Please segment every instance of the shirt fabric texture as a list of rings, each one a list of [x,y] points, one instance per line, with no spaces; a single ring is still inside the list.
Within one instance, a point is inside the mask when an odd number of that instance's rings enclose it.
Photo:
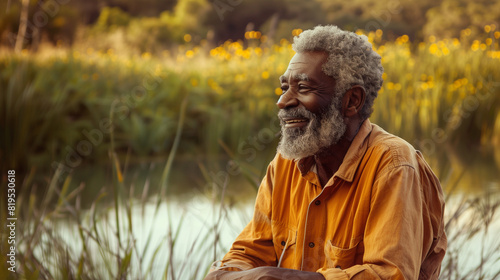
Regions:
[[[232,270],[244,270],[262,266],[278,266],[298,270],[319,272],[327,279],[438,279],[442,260],[445,254],[447,243],[443,222],[444,204],[443,194],[439,181],[420,153],[404,140],[388,133],[366,120],[353,140],[339,169],[322,188],[317,175],[314,157],[307,158],[296,161],[284,159],[278,153],[270,164],[257,194],[253,218],[237,238],[217,269]]]

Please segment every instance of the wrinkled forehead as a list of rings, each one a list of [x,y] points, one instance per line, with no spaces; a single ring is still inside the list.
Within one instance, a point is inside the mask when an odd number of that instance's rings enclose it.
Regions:
[[[328,56],[329,55],[325,52],[319,51],[307,51],[303,52],[300,52],[295,54],[292,58],[289,63],[289,66],[296,66],[304,64],[312,64],[321,66],[327,60]]]
[[[288,76],[286,76],[286,72],[285,74],[280,76],[279,79],[281,83],[288,81],[289,78],[293,80],[302,81],[309,81],[310,79],[308,74],[304,73],[292,73]]]
[[[324,74],[322,68],[328,57],[327,53],[323,52],[303,52],[299,53],[296,53],[292,58],[285,73],[280,77],[280,82],[284,82],[290,79],[304,81],[314,80],[323,76]]]

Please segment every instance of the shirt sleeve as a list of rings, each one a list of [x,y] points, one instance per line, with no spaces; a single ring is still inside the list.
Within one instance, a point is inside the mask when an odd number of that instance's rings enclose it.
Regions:
[[[274,171],[274,160],[268,167],[266,174],[262,181],[257,194],[253,218],[236,239],[229,251],[222,260],[219,269],[230,270],[246,270],[257,267],[264,266],[277,266],[277,261],[273,243],[271,225],[271,206]]]
[[[363,256],[363,264],[344,269],[336,268],[323,268],[318,270],[327,280],[340,279],[418,279],[420,266],[423,255],[423,244],[428,238],[432,239],[432,234],[424,233],[421,186],[416,171],[412,166],[402,165],[380,174],[374,183],[370,199],[370,211],[367,221],[363,241],[365,250]]]

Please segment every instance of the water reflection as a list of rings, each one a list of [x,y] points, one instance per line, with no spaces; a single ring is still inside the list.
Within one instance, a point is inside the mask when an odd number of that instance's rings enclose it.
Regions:
[[[253,212],[253,203],[249,201],[242,203],[238,203],[229,208],[214,204],[210,198],[200,195],[187,200],[179,201],[175,200],[162,203],[159,207],[153,202],[144,205],[138,202],[131,208],[131,227],[125,209],[119,212],[120,227],[117,227],[114,217],[117,212],[109,209],[99,215],[101,223],[98,227],[100,238],[99,242],[91,238],[87,239],[85,244],[94,257],[113,262],[113,255],[102,251],[113,252],[119,251],[116,239],[116,231],[120,228],[122,245],[133,241],[137,254],[132,255],[132,264],[129,276],[133,279],[141,279],[150,266],[149,279],[161,279],[165,273],[165,269],[169,266],[168,279],[202,279],[214,259],[221,258],[228,249],[234,239],[250,219]],[[51,221],[49,226],[60,233],[62,241],[69,246],[68,250],[77,256],[82,254],[83,246],[79,233],[79,229],[72,220]],[[43,255],[43,249],[37,248],[35,254]],[[54,275],[57,275],[58,268],[53,266]],[[103,271],[107,271],[103,265],[98,267]],[[115,268],[112,273],[117,273]],[[85,226],[91,227],[90,223]]]
[[[181,200],[202,193],[213,192],[213,182],[219,190],[223,184],[227,184],[226,198],[235,201],[245,201],[254,197],[256,188],[264,175],[267,165],[274,155],[275,150],[267,150],[260,153],[260,157],[248,162],[242,160],[219,157],[215,160],[211,159],[188,158],[177,160],[169,181],[169,195]],[[427,153],[423,150],[425,158],[440,180],[445,192],[450,195],[460,194],[479,195],[486,191],[493,192],[500,189],[500,148],[492,151],[482,151],[471,148],[452,148],[448,145],[441,145]],[[160,180],[164,162],[158,161],[141,163],[127,166],[124,171],[125,193],[129,193],[129,188],[134,189],[134,196],[138,198],[142,196],[144,186],[149,184],[149,195],[156,195],[159,191]],[[94,166],[79,167],[74,173],[72,181],[72,188],[77,188],[81,183],[85,183],[82,205],[90,206],[102,189],[112,185],[112,169],[110,165]],[[241,169],[235,173],[227,171],[229,164],[235,164]]]
[[[249,173],[243,173],[225,178],[226,190],[215,178],[230,159],[224,159],[216,164],[210,165],[196,161],[179,161],[173,173],[167,197],[162,199],[158,209],[156,204],[162,165],[150,163],[131,167],[125,173],[126,189],[122,193],[132,193],[132,199],[123,203],[130,205],[130,219],[124,205],[119,212],[119,227],[116,223],[115,210],[111,208],[112,199],[103,200],[97,210],[101,220],[97,226],[111,251],[118,250],[116,235],[118,228],[122,233],[120,243],[135,245],[136,253],[132,255],[131,277],[142,275],[151,266],[150,279],[162,278],[168,266],[168,279],[200,279],[206,272],[211,262],[222,257],[238,234],[250,219],[256,192],[250,181],[260,180],[262,174],[254,171],[252,180],[248,180]],[[494,274],[498,272],[498,261],[500,257],[500,242],[497,238],[500,227],[497,211],[500,201],[500,177],[494,154],[463,153],[444,147],[425,157],[440,178],[447,197],[446,220],[450,244],[443,266],[442,279],[475,279],[479,278],[492,279]],[[86,182],[88,187],[81,196],[84,205],[90,208],[101,188],[111,184],[111,170],[107,168],[86,170],[82,168],[73,176],[73,185]],[[77,257],[80,253],[83,245],[74,220],[56,220],[51,222]],[[105,253],[95,240],[88,238],[84,241],[97,258],[113,258],[112,254]],[[150,185],[147,202],[141,201],[145,185]],[[203,177],[200,166],[205,167],[205,174],[215,174]],[[265,170],[266,163],[262,160],[260,171]],[[86,225],[90,229],[89,218]]]
[[[164,203],[157,209],[155,203],[149,203],[144,206],[139,203],[132,207],[132,237],[139,252],[147,252],[142,256],[133,256],[131,276],[142,275],[148,266],[152,265],[151,279],[161,278],[170,259],[172,259],[171,268],[175,276],[168,279],[201,279],[214,259],[220,259],[228,249],[235,238],[250,219],[253,211],[253,201],[238,203],[229,208],[214,204],[210,198],[200,195],[187,200]],[[483,198],[475,200],[476,205],[472,205],[459,196],[449,197],[447,206],[446,217],[450,242],[448,252],[444,262],[442,275],[443,279],[456,279],[468,275],[467,279],[477,279],[480,272],[488,279],[492,279],[492,275],[498,271],[497,261],[500,257],[500,241],[497,237],[500,227],[500,221],[492,208],[485,204]],[[78,255],[82,245],[74,240],[79,240],[77,229],[71,221],[58,225],[67,242]],[[114,210],[107,210],[106,225],[101,225],[102,235],[111,239],[107,241],[113,243],[117,227],[114,221]],[[121,211],[121,232],[127,232],[129,228],[126,218],[126,211]],[[94,241],[90,240],[88,244],[98,257],[100,249]],[[173,255],[170,254],[171,238],[168,233],[170,228],[175,239]],[[498,203],[499,195],[489,197],[490,201]],[[485,231],[484,222],[489,214],[490,223]],[[122,236],[122,242],[131,242]],[[477,271],[476,267],[482,267],[482,272]],[[150,249],[145,251],[146,246]]]
[[[481,196],[474,198],[456,195],[457,196],[448,196],[445,214],[446,228],[449,243],[448,250],[443,263],[441,279],[495,279],[494,275],[500,272],[498,264],[500,257],[500,241],[497,234],[500,230],[500,221],[498,218],[498,212],[500,204],[500,196],[498,192],[494,194],[487,193]]]

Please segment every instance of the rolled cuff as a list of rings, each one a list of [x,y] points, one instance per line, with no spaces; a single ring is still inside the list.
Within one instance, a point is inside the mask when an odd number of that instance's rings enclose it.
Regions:
[[[345,270],[343,270],[339,268],[322,268],[317,270],[316,272],[322,274],[325,279],[328,280],[347,280],[351,279],[356,275],[362,272],[363,271],[367,268],[361,265],[357,265],[352,267]]]

